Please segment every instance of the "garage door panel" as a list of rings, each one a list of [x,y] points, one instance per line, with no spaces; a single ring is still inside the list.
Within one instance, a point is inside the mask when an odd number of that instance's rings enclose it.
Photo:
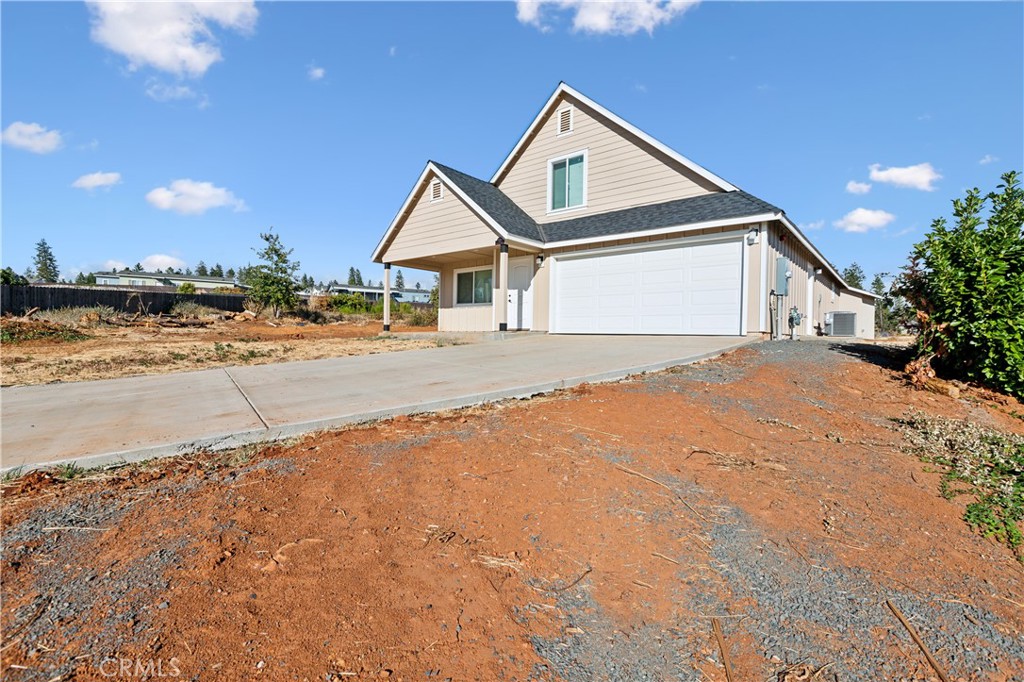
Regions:
[[[672,283],[681,283],[683,280],[683,272],[678,264],[675,268],[660,270],[646,270],[640,274],[640,283],[642,288],[655,287],[660,287],[665,284]]]
[[[650,250],[626,253],[571,257],[558,261],[555,271],[554,309],[556,318],[555,331],[566,333],[739,335],[741,327],[742,241],[734,241],[662,248],[652,243]]]
[[[632,290],[635,286],[636,273],[632,272],[622,272],[620,273],[602,273],[597,279],[598,286],[602,288],[620,288],[628,290]]]
[[[685,303],[685,293],[677,291],[668,291],[664,292],[644,293],[640,296],[639,302],[641,307],[645,310],[655,310],[667,308],[671,308],[674,314],[682,314]]]

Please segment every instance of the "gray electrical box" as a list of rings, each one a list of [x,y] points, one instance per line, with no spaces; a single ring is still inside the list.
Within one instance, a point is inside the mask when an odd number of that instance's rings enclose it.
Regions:
[[[775,291],[777,295],[787,296],[789,293],[789,278],[787,275],[790,271],[790,264],[787,258],[781,256],[777,258],[776,272]]]

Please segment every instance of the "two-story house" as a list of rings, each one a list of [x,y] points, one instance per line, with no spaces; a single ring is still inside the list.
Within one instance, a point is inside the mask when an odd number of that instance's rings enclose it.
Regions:
[[[539,330],[554,333],[613,334],[743,335],[770,332],[774,322],[787,334],[789,313],[794,308],[803,315],[798,332],[811,334],[842,312],[838,333],[869,338],[874,337],[874,294],[847,286],[842,277],[780,209],[745,192],[673,150],[564,83],[559,86],[488,182],[429,161],[372,255],[384,267],[389,281],[391,265],[439,272],[440,289],[439,331]]]

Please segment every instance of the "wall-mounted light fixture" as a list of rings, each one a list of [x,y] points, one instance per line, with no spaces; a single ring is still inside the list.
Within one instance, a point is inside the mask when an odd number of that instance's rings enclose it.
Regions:
[[[544,260],[544,256],[542,254],[538,254],[535,259],[536,265],[539,267],[543,266],[542,265]]]
[[[756,227],[750,229],[746,236],[746,243],[749,245],[753,245],[758,243],[759,241],[760,228]]]
[[[823,273],[823,269],[821,268],[817,268],[814,270],[814,274],[816,275],[820,275]]]

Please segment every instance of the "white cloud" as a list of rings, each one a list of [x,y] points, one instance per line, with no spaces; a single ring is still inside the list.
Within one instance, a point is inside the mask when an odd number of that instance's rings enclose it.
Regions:
[[[851,180],[846,185],[846,192],[853,194],[865,194],[869,192],[872,186],[870,183],[864,183]]]
[[[211,26],[215,23],[225,29],[245,34],[253,32],[259,14],[253,0],[235,0],[219,2],[136,2],[90,0],[87,4],[92,15],[91,37],[93,41],[127,58],[130,71],[147,66],[180,76],[200,77],[214,64],[223,58]]]
[[[186,265],[185,261],[170,255],[162,254],[153,254],[144,258],[140,263],[145,271],[154,271],[157,269],[163,270],[169,267],[173,267],[176,269],[184,268]]]
[[[194,99],[198,96],[195,90],[188,86],[181,84],[167,84],[155,79],[149,79],[145,92],[147,96],[156,101],[161,102],[188,99]]]
[[[80,151],[96,151],[99,147],[99,141],[94,138],[89,142],[78,146],[77,149]]]
[[[121,174],[117,172],[96,172],[80,176],[72,183],[72,187],[91,191],[100,188],[108,188],[121,182]]]
[[[128,267],[125,263],[114,259],[109,259],[104,262],[102,266],[101,270],[109,272],[122,270]]]
[[[883,210],[878,210],[858,208],[846,214],[842,219],[834,222],[835,226],[843,231],[853,233],[864,233],[874,230],[883,228],[894,220],[896,216]]]
[[[397,54],[398,49],[397,46],[391,46],[389,49],[389,56],[394,58]]]
[[[310,81],[316,81],[320,80],[324,78],[326,74],[325,68],[316,66],[312,64],[307,67],[307,75]]]
[[[629,35],[642,31],[652,34],[655,28],[680,16],[693,6],[698,4],[698,0],[517,0],[517,18],[521,23],[534,26],[545,33],[553,28],[547,20],[553,14],[574,13],[572,31],[587,33]]]
[[[199,215],[212,208],[231,207],[235,212],[247,210],[246,202],[234,196],[232,192],[225,188],[215,187],[211,182],[200,182],[189,179],[173,180],[169,187],[158,187],[147,193],[146,200],[160,210],[171,210],[184,215]]]
[[[811,231],[821,229],[825,224],[825,220],[818,220],[807,223],[799,224],[800,229],[804,231]]]
[[[37,123],[26,123],[19,120],[10,124],[2,133],[2,141],[11,146],[39,154],[47,154],[55,151],[63,145],[62,134],[57,130],[49,130]]]
[[[999,158],[990,154],[987,154],[981,158],[978,162],[981,165],[987,165],[1000,160]]]
[[[932,184],[943,177],[928,163],[923,163],[912,166],[904,167],[891,167],[882,169],[880,163],[869,166],[870,173],[869,177],[872,181],[892,184],[899,187],[904,187],[927,191],[932,191],[936,188]]]

